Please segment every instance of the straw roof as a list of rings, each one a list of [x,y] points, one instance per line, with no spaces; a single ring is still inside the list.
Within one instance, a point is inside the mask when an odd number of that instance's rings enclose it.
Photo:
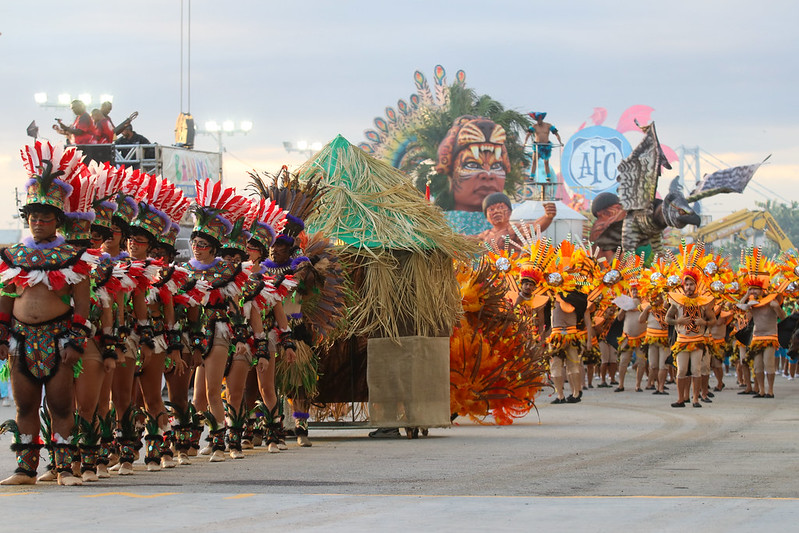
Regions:
[[[385,162],[375,159],[339,135],[299,169],[300,180],[307,180],[321,171],[325,177],[322,181],[327,188],[320,209],[306,221],[312,231],[320,231],[327,236],[340,240],[346,245],[379,253],[379,250],[403,250],[420,253],[436,249],[443,251],[448,257],[465,259],[479,251],[478,243],[454,232],[447,223],[441,210],[426,200],[405,175]]]
[[[305,222],[310,232],[319,232],[342,243],[342,258],[353,265],[364,269],[363,282],[355,289],[359,298],[350,312],[349,334],[394,338],[411,335],[434,336],[449,336],[453,326],[462,314],[459,289],[453,266],[453,259],[470,260],[481,249],[476,241],[455,233],[448,225],[440,209],[426,200],[407,177],[391,166],[368,155],[341,136],[337,137],[298,170],[301,181],[321,174],[325,191],[318,208]]]

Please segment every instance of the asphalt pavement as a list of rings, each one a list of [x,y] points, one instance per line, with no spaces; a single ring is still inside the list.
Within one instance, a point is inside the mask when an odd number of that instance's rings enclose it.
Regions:
[[[177,531],[205,532],[264,527],[290,528],[295,531],[530,531],[534,530],[617,531],[629,528],[640,531],[743,531],[758,528],[791,530],[799,520],[797,443],[799,383],[778,375],[774,400],[739,395],[731,377],[726,378],[728,387],[701,408],[670,408],[676,393],[674,385],[669,396],[651,395],[651,391],[614,393],[612,389],[587,389],[580,404],[551,405],[548,390],[538,398],[538,410],[510,426],[499,427],[458,419],[452,428],[431,430],[428,438],[378,440],[367,437],[368,429],[311,430],[313,448],[301,448],[289,441],[289,450],[271,455],[262,447],[247,452],[244,459],[209,464],[205,458],[193,458],[193,464],[150,474],[139,461],[134,475],[71,488],[43,482],[31,487],[0,487],[4,531],[98,531],[113,528],[115,533]],[[9,435],[0,436],[0,468],[9,474],[14,468]],[[13,407],[0,407],[0,421],[14,416]]]

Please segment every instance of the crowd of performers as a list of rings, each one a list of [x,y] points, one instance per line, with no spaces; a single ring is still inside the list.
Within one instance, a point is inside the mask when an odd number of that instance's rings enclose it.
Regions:
[[[140,454],[149,471],[190,464],[192,456],[205,455],[212,462],[243,458],[245,449],[264,444],[270,453],[286,449],[281,394],[289,397],[295,429],[289,432],[301,447],[311,446],[307,429],[309,401],[315,381],[315,360],[311,349],[321,329],[303,313],[303,295],[316,293],[337,268],[326,239],[305,235],[303,219],[314,210],[320,191],[318,180],[301,184],[287,173],[270,183],[253,174],[254,200],[216,182],[197,182],[193,201],[166,179],[119,167],[83,163],[81,151],[38,142],[21,150],[29,178],[22,214],[30,228],[30,236],[0,252],[0,359],[7,359],[17,410],[16,420],[5,421],[0,430],[12,432],[17,469],[0,483],[13,486],[47,480],[71,486],[108,477],[110,471],[129,476]],[[182,264],[175,261],[179,224],[189,209],[196,220],[191,235],[192,259]],[[48,451],[51,464],[38,473],[41,448]],[[168,390],[168,403],[161,398],[164,379]],[[206,424],[210,429],[204,443],[200,441]],[[327,306],[328,315],[336,315],[335,306]]]
[[[553,404],[580,403],[584,387],[592,387],[596,376],[600,381],[599,387],[614,387],[615,392],[624,393],[627,370],[635,355],[635,391],[669,396],[667,383],[676,382],[676,397],[670,396],[671,407],[699,406],[712,402],[713,391],[724,389],[725,360],[736,367],[742,394],[750,394],[755,398],[773,398],[777,359],[774,353],[781,347],[777,324],[787,317],[783,307],[799,295],[799,260],[796,254],[785,254],[776,260],[766,258],[756,246],[742,252],[738,269],[732,269],[730,259],[706,251],[702,243],[681,245],[677,254],[668,252],[645,265],[642,257],[631,254],[602,257],[587,244],[567,240],[558,244],[518,231],[518,237],[524,241],[521,254],[490,245],[489,261],[515,283],[518,294],[514,304],[516,314],[531,317],[533,337],[540,338],[541,361],[555,390]],[[797,357],[799,337],[793,335],[797,321],[791,319],[783,323],[795,326],[779,332],[789,356]],[[711,372],[717,381],[712,390],[709,386]]]

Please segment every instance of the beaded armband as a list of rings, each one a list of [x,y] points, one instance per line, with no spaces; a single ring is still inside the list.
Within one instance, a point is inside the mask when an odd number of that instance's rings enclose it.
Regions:
[[[265,338],[256,338],[254,341],[254,354],[257,359],[265,359],[268,361],[271,357],[269,351],[268,343],[268,339],[264,337]]]
[[[296,349],[296,346],[294,342],[294,336],[292,331],[289,327],[285,330],[278,330],[278,344],[285,349]]]
[[[117,360],[117,354],[116,350],[118,346],[118,338],[110,334],[104,333],[96,337],[100,348],[102,360],[111,359]]]
[[[171,329],[167,329],[165,332],[167,347],[167,352],[177,351],[181,351],[182,348],[181,333],[180,329],[175,328]]]
[[[239,324],[232,327],[233,331],[232,342],[235,343],[247,343],[251,336],[251,332],[250,327],[246,324]]]
[[[153,326],[146,322],[143,323],[139,322],[136,326],[136,333],[139,335],[141,344],[153,350],[155,346],[154,339],[154,331]]]
[[[117,328],[117,337],[120,343],[124,343],[127,339],[131,332],[131,328],[127,326],[121,326]]]
[[[90,323],[85,319],[75,313],[70,328],[66,333],[65,338],[66,339],[65,346],[71,347],[76,351],[82,354],[84,353],[91,330]]]

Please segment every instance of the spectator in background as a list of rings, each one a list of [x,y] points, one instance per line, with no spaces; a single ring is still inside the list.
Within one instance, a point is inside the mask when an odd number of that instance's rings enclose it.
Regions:
[[[133,130],[131,125],[127,125],[122,131],[120,136],[114,141],[117,144],[123,145],[144,144],[151,144],[149,140],[145,137],[137,133]]]
[[[100,110],[106,119],[108,119],[111,126],[111,128],[115,130],[115,126],[113,121],[110,116],[110,113],[113,107],[111,101],[106,101],[101,103]]]
[[[148,145],[152,144],[147,138],[135,132],[129,122],[128,123],[114,142],[117,145]],[[137,149],[138,157],[146,160],[151,160],[155,159],[155,149],[151,147],[141,148],[139,153]],[[135,169],[140,168],[140,164],[138,162],[129,166]]]
[[[109,144],[114,142],[114,135],[113,126],[109,118],[104,115],[100,109],[92,109],[91,116],[94,126],[94,144]]]
[[[64,124],[61,119],[56,118],[57,124],[53,124],[53,129],[59,133],[68,137],[70,144],[92,144],[94,137],[94,125],[84,103],[80,100],[74,100],[71,105],[71,108],[76,117],[71,126]]]

